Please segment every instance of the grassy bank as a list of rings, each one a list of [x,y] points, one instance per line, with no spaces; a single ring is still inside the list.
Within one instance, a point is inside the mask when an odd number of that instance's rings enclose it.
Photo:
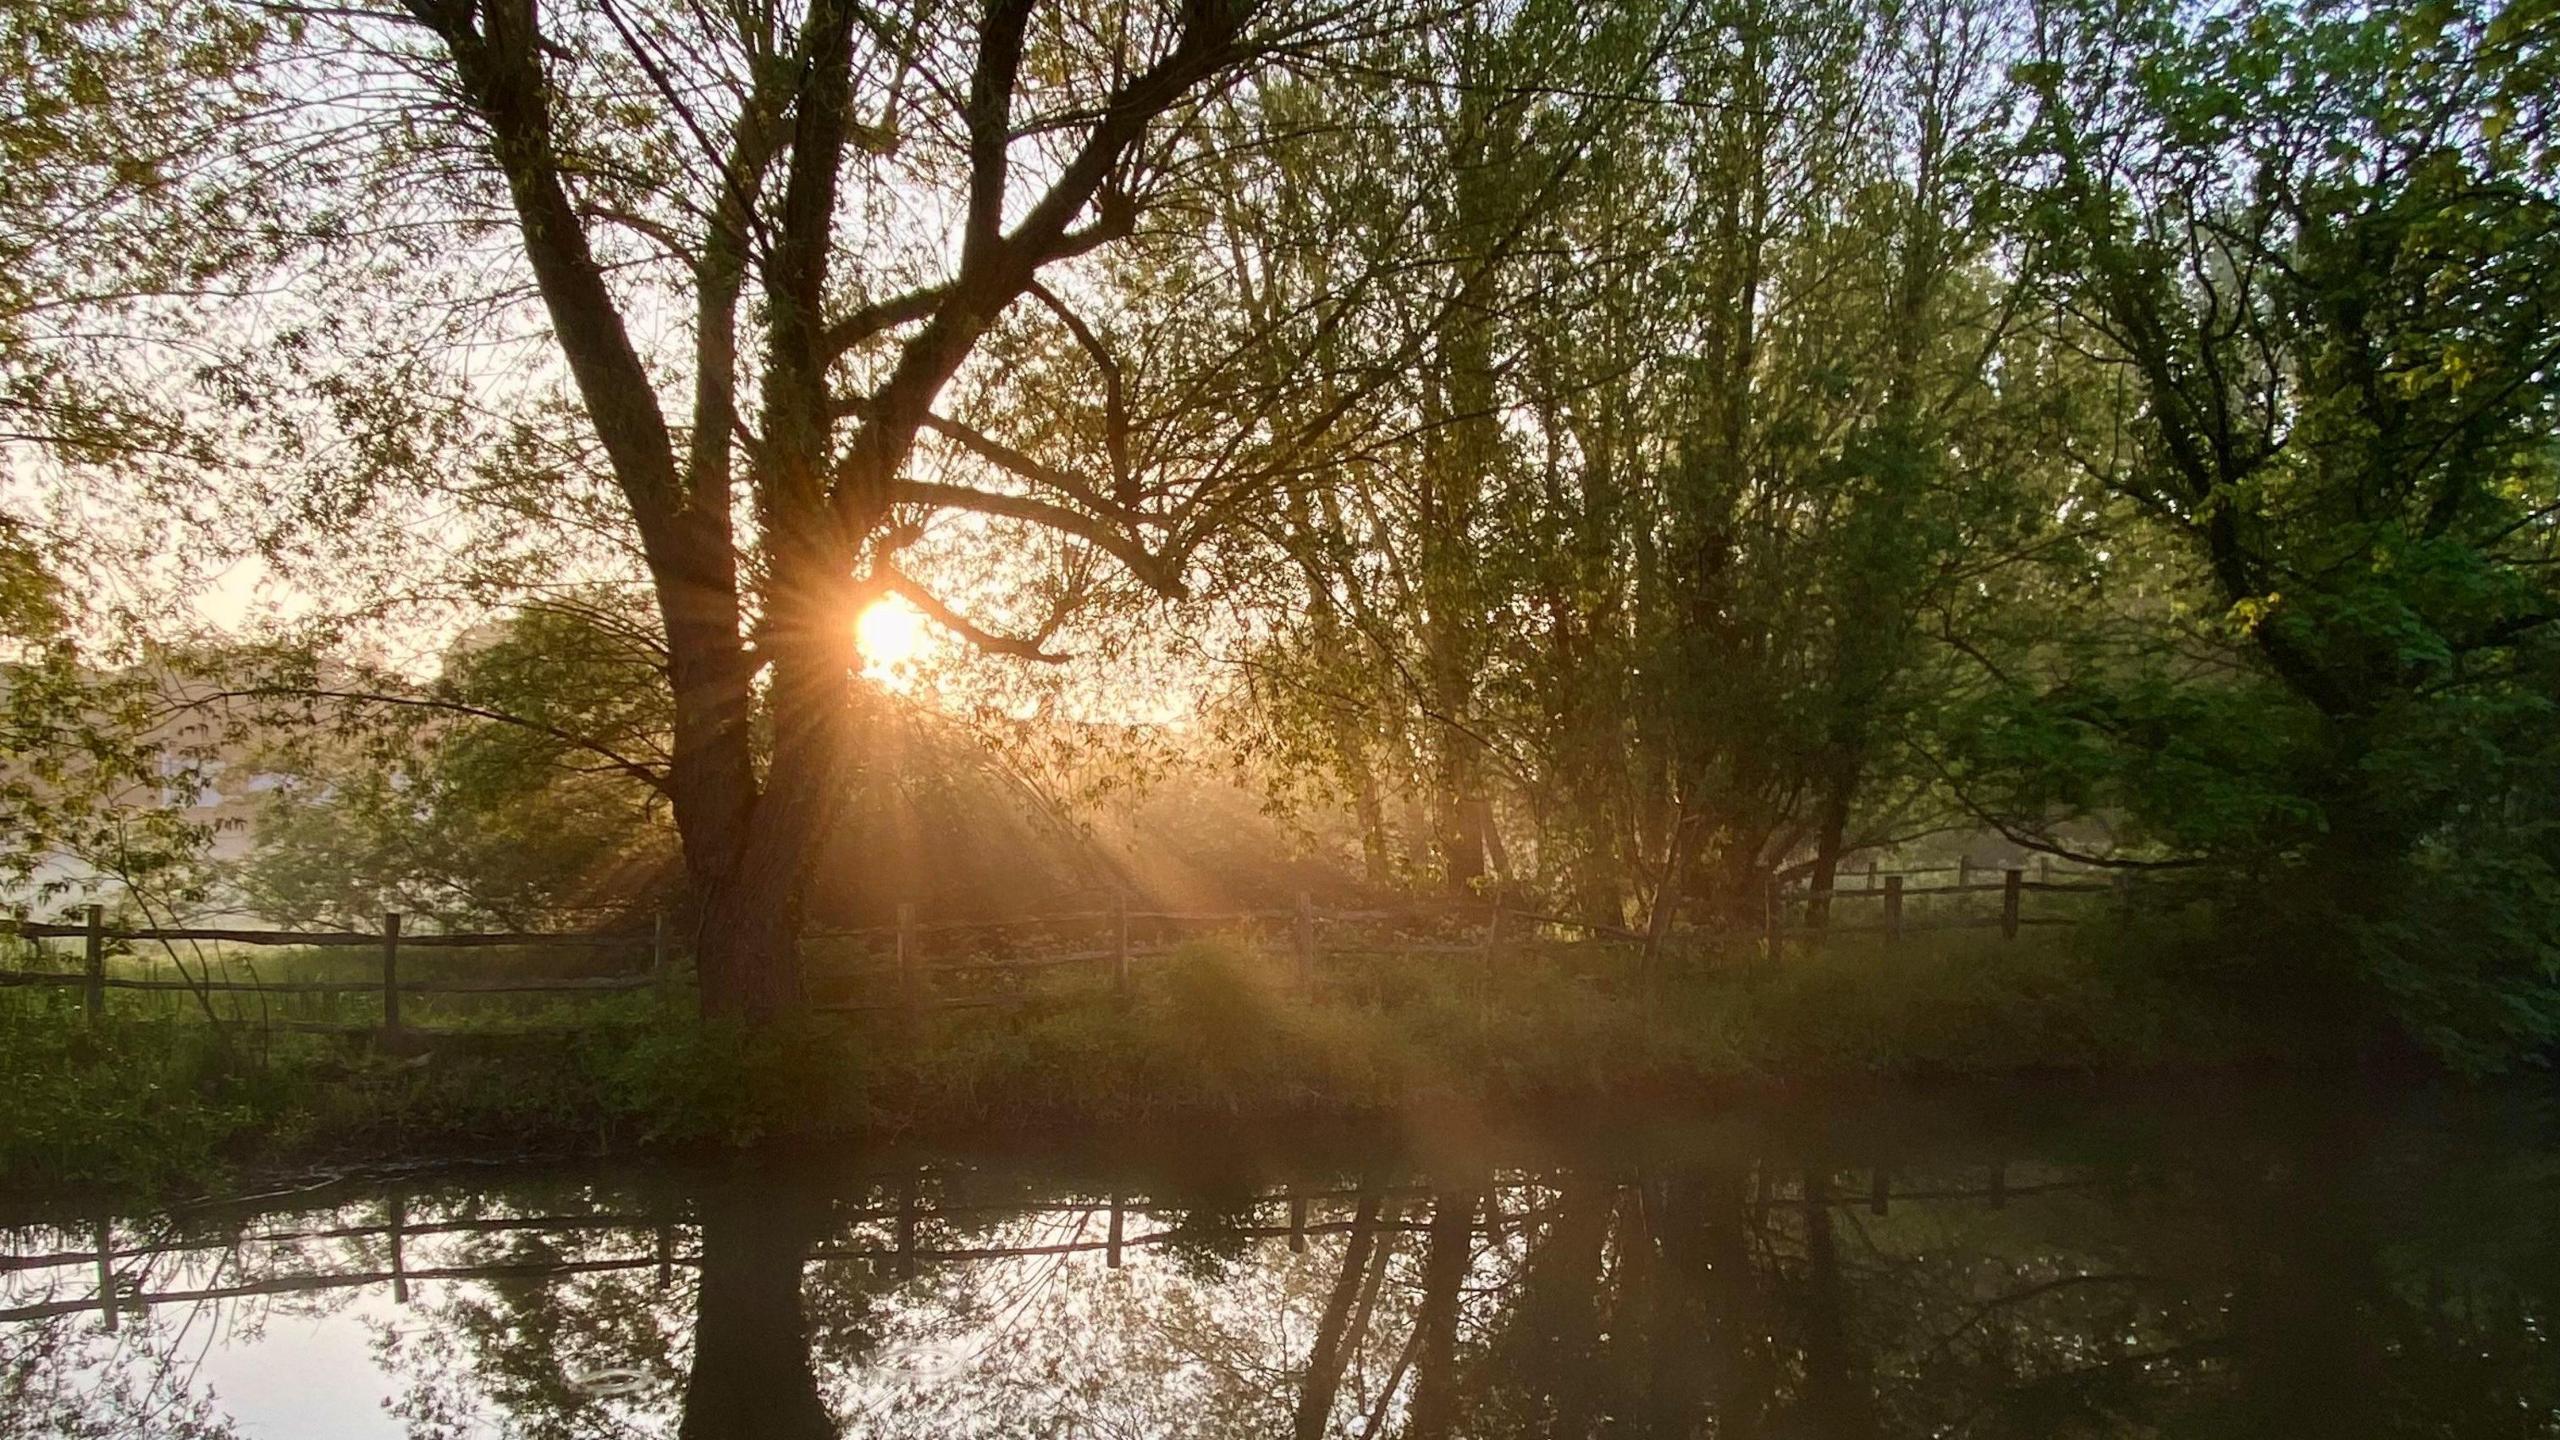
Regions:
[[[362,1163],[449,1154],[588,1153],[1123,1123],[1189,1114],[1290,1118],[1678,1094],[1773,1085],[2061,1070],[2118,1073],[2317,1058],[2239,1012],[2065,945],[1946,939],[1888,950],[1847,944],[1770,969],[1710,958],[1666,980],[1649,1006],[1620,977],[1525,964],[1496,974],[1452,956],[1332,960],[1313,999],[1280,984],[1281,961],[1240,947],[1198,944],[1153,968],[1126,1007],[1079,985],[1026,992],[1010,1008],[814,1020],[757,1034],[695,1022],[678,996],[631,995],[577,1006],[575,1033],[553,1038],[466,1037],[415,1055],[388,1055],[361,1041],[211,1028],[180,1013],[114,1014],[92,1027],[69,991],[0,994],[0,1189],[80,1184],[193,1185],[228,1168]]]

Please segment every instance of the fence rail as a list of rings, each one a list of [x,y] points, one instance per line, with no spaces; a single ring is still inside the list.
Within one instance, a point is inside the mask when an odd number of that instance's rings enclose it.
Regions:
[[[195,995],[376,996],[381,1004],[379,1024],[352,1024],[279,1017],[220,1021],[299,1033],[429,1035],[455,1033],[407,1024],[400,1013],[403,997],[522,995],[595,996],[661,990],[684,982],[663,916],[650,931],[408,933],[399,913],[386,913],[380,932],[193,927],[141,928],[106,924],[102,906],[90,905],[81,924],[0,920],[0,938],[83,941],[83,968],[77,972],[0,967],[0,987],[79,987],[89,1019],[100,1018],[108,991]],[[918,923],[912,905],[900,905],[895,925],[806,932],[805,939],[888,940],[887,950],[813,968],[825,979],[890,966],[896,992],[887,999],[820,999],[809,1007],[821,1013],[854,1014],[999,1007],[1023,1003],[1020,994],[930,996],[930,976],[1025,974],[1082,964],[1105,967],[1116,998],[1128,1000],[1133,963],[1171,955],[1175,942],[1132,943],[1133,922],[1157,928],[1285,925],[1296,979],[1310,990],[1325,956],[1468,956],[1490,963],[1505,954],[1557,955],[1578,950],[1641,947],[1645,967],[1664,938],[1686,941],[1705,931],[1681,930],[1656,934],[1478,900],[1429,901],[1390,908],[1319,909],[1304,892],[1292,908],[1211,912],[1112,908],[1045,915]],[[1764,901],[1763,940],[1774,958],[1789,937],[1879,933],[1892,943],[1913,932],[1996,928],[2012,940],[2025,928],[2071,925],[2074,915],[2024,914],[2025,897],[2121,893],[2121,884],[2014,868],[1993,872],[1967,866],[1865,874],[1866,886],[1788,887],[1773,879]],[[167,979],[109,974],[105,962],[110,944],[209,944],[374,950],[381,968],[375,979],[271,980],[194,977]],[[457,951],[495,948],[575,948],[648,952],[648,967],[640,973],[552,977],[440,978],[400,974],[403,950]],[[1025,954],[926,959],[925,937],[1100,927],[1106,944]],[[1339,928],[1417,923],[1460,928],[1459,938],[1341,936]],[[1907,902],[2001,896],[1998,913],[1907,914]],[[1840,923],[1833,906],[1881,905],[1879,919]],[[1906,875],[1951,873],[1953,884],[1905,886]],[[482,1027],[471,1034],[556,1034]],[[1573,932],[1573,939],[1536,935],[1539,929]],[[1998,873],[1997,882],[1975,882],[1973,873]]]
[[[382,944],[387,936],[382,932],[265,930],[193,927],[135,928],[102,925],[93,930],[89,925],[17,921],[0,923],[0,932],[31,938],[85,938],[94,933],[108,940],[164,942],[227,943],[257,946],[368,947]],[[468,948],[581,946],[624,947],[649,944],[651,936],[644,932],[523,932],[403,933],[401,944],[414,948]]]

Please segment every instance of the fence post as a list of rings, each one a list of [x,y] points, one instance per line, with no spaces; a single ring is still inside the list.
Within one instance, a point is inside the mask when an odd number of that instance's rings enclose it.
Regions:
[[[402,917],[399,912],[386,912],[383,917],[382,954],[383,1030],[387,1036],[397,1037],[402,1027],[399,998],[397,966]]]
[[[2050,883],[2052,879],[2052,862],[2050,854],[2038,857],[2039,882],[2044,883]]]
[[[2010,867],[2004,875],[2001,927],[2004,940],[2015,940],[2019,934],[2021,917],[2024,870]]]
[[[1132,999],[1130,956],[1128,899],[1126,890],[1115,890],[1113,906],[1113,981],[1115,997],[1125,1007]]]
[[[663,909],[653,913],[651,966],[656,990],[662,997],[672,984],[670,947],[667,918]]]
[[[1885,877],[1884,904],[1884,934],[1888,944],[1899,942],[1903,935],[1903,876],[1897,874]]]
[[[1868,863],[1865,888],[1869,891],[1875,891],[1878,887],[1878,883],[1880,863],[1877,857],[1871,857]]]
[[[1123,1263],[1124,1203],[1121,1195],[1115,1191],[1110,1198],[1110,1210],[1106,1251],[1106,1267],[1115,1270],[1121,1268]]]
[[[1290,1227],[1289,1246],[1292,1253],[1304,1254],[1307,1247],[1306,1229],[1308,1217],[1308,1204],[1304,1196],[1292,1195],[1289,1204],[1289,1223]]]
[[[1969,856],[1959,854],[1957,869],[1957,886],[1962,887],[1970,884],[1970,863]]]
[[[91,904],[86,907],[85,969],[84,1006],[86,1019],[93,1024],[102,1018],[104,999],[104,956],[103,905]]]
[[[1302,988],[1312,992],[1315,980],[1316,962],[1315,912],[1311,893],[1301,890],[1297,893],[1294,931],[1295,951],[1299,982]]]
[[[921,1014],[924,1000],[921,961],[915,930],[913,903],[901,901],[896,908],[895,957],[903,1005],[911,1016]]]

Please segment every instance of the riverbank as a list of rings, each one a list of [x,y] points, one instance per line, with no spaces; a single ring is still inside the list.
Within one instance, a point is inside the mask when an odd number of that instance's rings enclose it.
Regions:
[[[1848,945],[1757,974],[1737,960],[1670,977],[1648,1005],[1629,987],[1555,969],[1495,974],[1430,959],[1382,960],[1332,970],[1312,998],[1288,988],[1265,957],[1221,945],[1194,945],[1154,974],[1126,1007],[1088,995],[1026,995],[1010,1010],[815,1020],[754,1033],[703,1023],[649,996],[557,1037],[465,1036],[404,1056],[324,1037],[221,1030],[179,1018],[113,1018],[92,1027],[52,997],[12,995],[0,1018],[8,1081],[0,1094],[0,1190],[194,1185],[229,1171],[376,1164],[451,1156],[606,1155],[1216,1119],[1306,1120],[1473,1107],[1554,1106],[1799,1087],[2042,1073],[2129,1075],[2249,1066],[2315,1067],[2345,1062],[2335,1045],[2288,1033],[2230,997],[2210,997],[2068,945],[1948,941],[1893,950]]]

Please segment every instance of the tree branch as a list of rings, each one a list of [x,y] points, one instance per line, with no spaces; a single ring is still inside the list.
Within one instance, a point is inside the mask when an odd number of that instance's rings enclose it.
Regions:
[[[921,286],[882,300],[866,303],[828,323],[821,344],[830,359],[838,358],[891,329],[931,318],[952,293],[956,282],[947,280]],[[1061,237],[1045,263],[1082,256],[1134,231],[1134,211],[1113,205],[1092,223],[1068,231]]]
[[[882,588],[905,598],[934,622],[959,635],[980,651],[1047,663],[1061,663],[1069,656],[1044,648],[1063,621],[1063,611],[1052,615],[1035,634],[1024,638],[993,633],[972,622],[897,568],[884,566],[874,573]]]
[[[595,755],[609,762],[608,768],[633,778],[657,793],[672,798],[666,780],[655,768],[626,756],[597,741],[530,718],[449,699],[333,689],[278,686],[263,686],[222,691],[188,697],[188,707],[199,707],[233,699],[327,699],[390,707],[432,710],[509,725],[543,735],[573,749]]]
[[[491,131],[493,157],[507,182],[536,284],[586,409],[653,556],[673,550],[672,520],[681,503],[672,437],[646,373],[590,247],[587,231],[562,179],[539,57],[542,44],[532,0],[493,0],[483,8],[452,0],[408,0],[408,9],[446,45],[466,98]]]
[[[972,176],[968,227],[957,277],[923,329],[907,341],[892,371],[864,407],[861,431],[848,446],[833,499],[849,530],[867,531],[877,518],[935,398],[992,323],[1030,284],[1040,266],[1061,257],[1073,220],[1094,202],[1114,167],[1155,118],[1195,85],[1238,57],[1237,38],[1255,0],[1190,0],[1177,41],[1155,64],[1117,89],[1075,153],[1010,236],[992,227],[1001,215],[1002,149],[1011,136],[992,137],[990,76],[1001,71],[1009,89],[1019,57],[1019,16],[998,0],[986,21],[971,99]],[[1105,235],[1132,222],[1125,205],[1107,200],[1093,229]]]
[[[1112,492],[1125,504],[1134,487],[1129,445],[1130,417],[1123,366],[1093,330],[1048,287],[1034,279],[1029,288],[1030,294],[1059,318],[1102,375],[1104,383],[1105,450],[1111,465]]]
[[[1134,521],[1138,518],[1124,507],[1107,500],[1083,477],[1049,465],[974,428],[936,413],[927,414],[923,427],[951,440],[978,457],[1021,478],[1059,490],[1090,509],[1114,519]]]
[[[1171,599],[1186,599],[1189,593],[1172,558],[1153,555],[1129,535],[1113,530],[1091,515],[1049,501],[947,483],[900,479],[890,486],[890,500],[897,503],[963,510],[1038,524],[1084,540],[1119,560],[1132,576],[1152,590]]]

